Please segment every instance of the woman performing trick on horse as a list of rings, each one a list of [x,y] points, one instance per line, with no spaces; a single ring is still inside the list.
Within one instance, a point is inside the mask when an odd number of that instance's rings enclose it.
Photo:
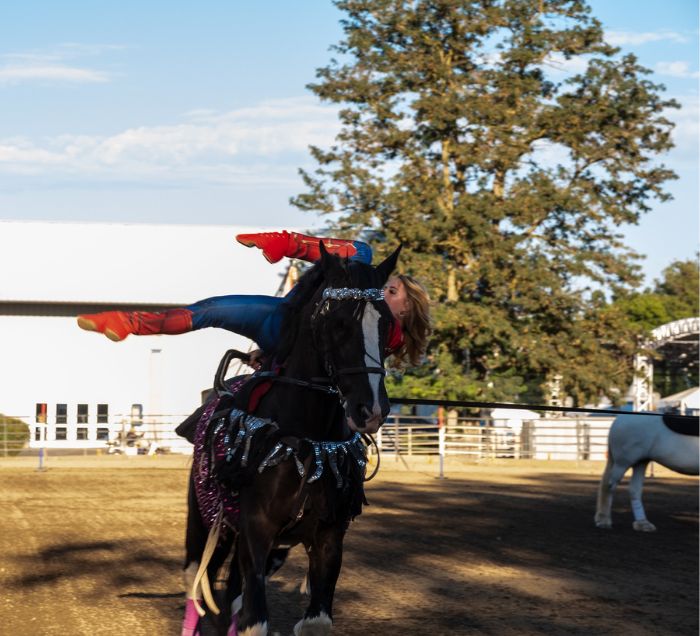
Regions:
[[[78,316],[78,325],[83,329],[102,333],[115,342],[123,340],[129,335],[180,334],[209,327],[223,328],[253,340],[267,357],[276,353],[287,298],[261,295],[224,295],[201,300],[182,308],[171,309],[161,312],[139,312],[110,311]],[[430,329],[429,298],[425,289],[410,275],[399,275],[389,278],[384,288],[385,298],[394,318],[387,349],[393,356],[393,365],[418,364],[425,351]],[[320,244],[322,240],[327,251],[342,257],[371,264],[373,250],[364,242],[338,239],[321,239],[293,232],[283,231],[236,235],[237,241],[248,247],[259,247],[269,262],[274,264],[286,256],[314,262],[320,258]]]
[[[102,333],[112,340],[121,341],[129,335],[179,334],[208,327],[222,328],[250,338],[261,348],[261,356],[270,357],[274,363],[283,334],[289,330],[289,317],[298,312],[299,298],[305,298],[308,286],[303,278],[300,287],[291,290],[284,298],[259,295],[228,295],[205,299],[188,306],[155,313],[112,311],[77,317],[80,328]],[[260,506],[258,494],[252,499],[239,500],[216,480],[211,470],[210,458],[215,456],[216,441],[207,442],[211,412],[218,404],[216,397],[210,406],[204,405],[178,427],[178,432],[194,443],[193,474],[197,475],[196,481],[191,478],[188,499],[188,522],[186,540],[185,578],[187,593],[182,635],[192,636],[199,633],[200,616],[206,615],[200,603],[203,594],[207,599],[208,571],[215,572],[222,564],[218,561],[210,562],[212,552],[207,552],[211,537],[218,547],[219,538],[216,520],[222,511],[241,513],[247,524],[249,512],[241,512],[243,504]],[[400,275],[386,278],[396,262],[397,250],[385,274],[377,278],[378,287],[384,282],[384,298],[389,311],[378,303],[386,321],[390,321],[384,342],[385,352],[393,355],[393,365],[418,364],[425,350],[430,329],[429,298],[423,287],[410,276]],[[314,262],[320,260],[320,272],[329,260],[328,254],[322,254],[321,239],[286,231],[255,234],[240,234],[235,238],[245,246],[260,248],[268,262],[275,263],[285,256]],[[325,238],[323,245],[325,251],[350,260],[359,261],[354,267],[365,268],[371,263],[372,251],[366,243]],[[242,587],[234,585],[236,575],[241,576],[252,586],[241,566],[242,561],[236,561],[229,582],[224,607],[228,608],[236,594],[241,594]],[[323,508],[316,499],[325,497],[326,489],[309,486],[313,479],[300,482],[308,489],[302,505],[306,505],[308,492],[316,492],[313,506]],[[266,569],[267,576],[283,563],[289,550],[288,546],[275,550],[272,566]],[[253,621],[251,607],[257,607],[250,599],[247,608],[243,608],[240,618],[244,623]],[[313,339],[296,352],[303,357],[313,354]],[[288,422],[284,422],[285,431],[305,440],[309,433],[295,433]],[[320,541],[315,529],[321,521],[309,526],[313,532],[304,541]],[[326,594],[317,576],[315,584],[317,596]],[[257,369],[261,366],[252,354],[249,364]],[[343,530],[338,536],[340,543],[332,545],[341,550]],[[227,553],[225,548],[216,553],[219,560]],[[238,624],[237,613],[233,610],[232,625]],[[336,501],[338,489],[332,488],[332,501]],[[326,519],[323,532],[334,526]],[[377,363],[382,365],[384,357],[377,352]],[[294,507],[296,499],[292,498],[284,505]],[[344,514],[359,514],[352,506]],[[349,364],[354,373],[362,367]],[[313,439],[326,439],[315,432]],[[282,466],[277,470],[299,470]],[[324,559],[325,551],[321,550],[318,558]],[[280,423],[279,412],[274,420]],[[254,487],[248,484],[246,493]],[[238,385],[230,391],[239,391]],[[264,562],[270,558],[269,550]],[[335,583],[333,578],[330,595]],[[189,422],[192,426],[182,428]]]

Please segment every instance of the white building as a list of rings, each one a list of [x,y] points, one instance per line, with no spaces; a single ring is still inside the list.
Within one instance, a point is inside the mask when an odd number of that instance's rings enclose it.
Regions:
[[[229,294],[275,294],[280,287],[286,263],[269,264],[257,249],[249,249],[235,242],[236,233],[261,231],[256,227],[29,222],[0,221],[0,352],[0,413],[35,423],[47,417],[43,433],[37,425],[32,432],[33,444],[44,434],[47,446],[97,447],[104,444],[105,437],[141,412],[145,420],[156,415],[186,415],[200,404],[202,391],[209,388],[220,357],[229,348],[247,350],[251,342],[235,334],[215,328],[174,336],[132,336],[116,344],[100,334],[83,331],[76,326],[76,315],[110,309],[151,310],[186,305],[206,297]]]
[[[660,399],[657,404],[657,409],[662,412],[673,411],[685,415],[697,415],[700,411],[700,387],[693,387],[680,392]]]

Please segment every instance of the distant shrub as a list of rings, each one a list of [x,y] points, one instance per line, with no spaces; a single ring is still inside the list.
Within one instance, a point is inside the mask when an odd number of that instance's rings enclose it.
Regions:
[[[0,456],[15,456],[19,454],[21,450],[27,446],[30,436],[30,431],[28,425],[21,420],[0,414]]]

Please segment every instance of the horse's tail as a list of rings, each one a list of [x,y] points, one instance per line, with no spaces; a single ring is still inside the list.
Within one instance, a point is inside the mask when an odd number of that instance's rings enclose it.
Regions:
[[[597,492],[596,509],[594,519],[596,526],[606,528],[611,527],[610,513],[611,509],[613,489],[610,481],[614,463],[610,454],[608,452],[607,462],[599,483]]]
[[[600,479],[597,493],[597,497],[595,521],[598,527],[610,527],[610,510],[614,485],[611,480],[612,480],[615,463],[615,455],[613,451],[613,431],[617,418],[613,421],[608,434],[606,460],[606,464]]]

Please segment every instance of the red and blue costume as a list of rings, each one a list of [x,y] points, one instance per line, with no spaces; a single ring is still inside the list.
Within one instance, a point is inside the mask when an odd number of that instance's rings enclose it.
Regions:
[[[227,295],[203,299],[185,307],[155,313],[114,311],[78,316],[78,323],[81,328],[103,333],[112,340],[119,341],[130,335],[178,334],[210,327],[222,328],[244,336],[252,340],[267,354],[274,354],[278,343],[287,298],[294,293],[293,288],[286,297],[276,297],[261,295]],[[320,258],[320,238],[284,231],[253,234],[239,234],[236,238],[243,245],[260,248],[268,262],[275,263],[285,256],[313,262]],[[327,250],[342,257],[371,264],[372,254],[370,246],[363,242],[335,239],[322,239]],[[388,350],[394,350],[402,344],[402,336],[400,327],[395,320],[388,346]]]

